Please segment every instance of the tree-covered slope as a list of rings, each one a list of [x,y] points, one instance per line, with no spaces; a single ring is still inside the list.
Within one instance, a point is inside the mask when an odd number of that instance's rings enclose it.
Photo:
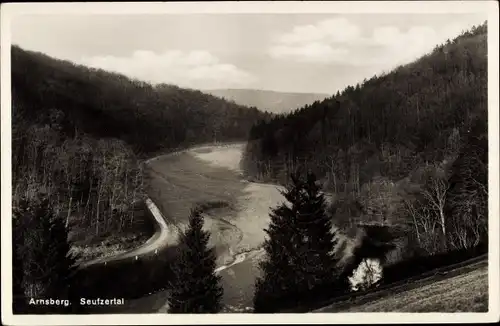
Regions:
[[[194,90],[189,90],[170,85],[151,85],[141,81],[130,79],[122,75],[77,65],[70,62],[55,59],[40,53],[30,52],[15,46],[12,49],[12,87],[15,110],[13,124],[21,124],[21,117],[40,123],[46,123],[50,118],[50,114],[56,111],[64,115],[63,130],[73,137],[75,133],[84,132],[100,137],[113,137],[121,139],[132,145],[136,151],[147,152],[179,146],[180,144],[222,140],[246,139],[250,128],[256,119],[264,115],[256,109],[240,106]]]
[[[373,77],[355,86],[350,86],[328,99],[305,106],[290,114],[278,116],[267,123],[262,123],[253,128],[247,152],[246,168],[249,174],[266,178],[280,178],[283,169],[297,165],[306,165],[321,175],[336,174],[340,184],[346,184],[356,174],[361,185],[377,174],[397,179],[404,176],[422,161],[440,160],[462,139],[475,119],[487,119],[487,67],[486,26],[482,25],[436,48],[433,52],[408,65],[402,66],[387,74]],[[355,162],[359,167],[353,172],[349,171]],[[331,168],[331,157],[336,165]]]
[[[484,241],[487,219],[487,109],[487,25],[484,23],[435,48],[432,52],[409,64],[401,66],[386,74],[375,76],[355,86],[350,86],[328,99],[310,104],[289,114],[277,116],[267,122],[262,121],[251,130],[250,140],[244,153],[243,168],[248,175],[257,179],[286,183],[289,173],[297,169],[312,171],[323,181],[324,189],[335,194],[335,202],[332,208],[337,224],[361,219],[363,223],[367,222],[404,224],[413,230],[407,237],[413,236],[420,249],[432,253],[452,247],[463,248]]]

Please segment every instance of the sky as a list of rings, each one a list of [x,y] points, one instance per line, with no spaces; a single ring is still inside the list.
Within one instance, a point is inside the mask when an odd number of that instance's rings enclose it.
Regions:
[[[433,49],[436,45],[453,38],[472,26],[483,23],[487,17],[483,14],[458,14],[212,14],[58,15],[42,14],[17,16],[12,21],[12,42],[27,50],[39,51],[54,57],[89,66],[117,72],[152,83],[167,83],[195,89],[248,88],[289,92],[322,93],[330,94],[377,74],[414,60]]]

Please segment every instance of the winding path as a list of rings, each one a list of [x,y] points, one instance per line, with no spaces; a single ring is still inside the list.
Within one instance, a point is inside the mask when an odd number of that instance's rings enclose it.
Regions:
[[[133,258],[152,253],[157,252],[163,247],[168,244],[171,239],[177,237],[178,231],[176,227],[172,224],[168,225],[165,218],[156,205],[148,196],[145,201],[147,206],[154,218],[158,226],[157,231],[144,243],[138,247],[112,256],[106,256],[81,263],[79,268],[84,268],[96,264],[122,260]]]

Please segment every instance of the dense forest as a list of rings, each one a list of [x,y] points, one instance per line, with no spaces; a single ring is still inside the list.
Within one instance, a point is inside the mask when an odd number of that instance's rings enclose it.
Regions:
[[[486,242],[488,217],[487,208],[487,149],[487,24],[484,23],[435,48],[432,52],[411,63],[347,88],[320,102],[315,102],[291,113],[277,116],[267,121],[262,120],[252,129],[242,164],[245,173],[254,180],[288,184],[290,173],[300,170],[311,172],[318,176],[325,191],[333,194],[334,202],[329,209],[335,224],[344,229],[360,223],[406,226],[412,248],[404,248],[404,252],[414,251],[424,254],[433,254],[453,249],[468,248]]]
[[[144,192],[143,172],[139,160],[164,152],[198,143],[241,140],[247,139],[251,126],[259,119],[267,119],[268,115],[256,109],[237,105],[199,91],[184,89],[169,85],[151,85],[141,81],[130,79],[122,75],[77,65],[12,46],[12,133],[13,199],[14,209],[22,199],[34,203],[42,192],[47,195],[56,215],[64,218],[68,227],[88,237],[103,237],[127,229],[138,232],[145,222],[136,217],[134,203],[141,203]]]

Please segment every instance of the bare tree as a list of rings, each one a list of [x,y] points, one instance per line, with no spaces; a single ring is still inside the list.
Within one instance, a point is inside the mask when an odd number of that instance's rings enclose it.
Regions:
[[[437,244],[439,237],[439,220],[436,214],[434,214],[432,209],[425,204],[415,200],[405,199],[403,208],[404,207],[406,214],[412,218],[410,223],[415,233],[419,247],[424,250],[429,254],[434,254],[437,250]]]
[[[336,195],[338,193],[337,182],[337,173],[336,156],[332,154],[326,154],[324,160],[324,165],[328,168],[329,172],[327,175],[328,184],[333,186],[333,190]]]
[[[446,197],[447,192],[450,187],[448,181],[443,174],[439,167],[432,167],[436,169],[436,175],[431,175],[427,178],[426,183],[422,191],[422,194],[426,200],[437,213],[439,217],[439,222],[444,239],[446,239],[447,234],[445,213]]]

